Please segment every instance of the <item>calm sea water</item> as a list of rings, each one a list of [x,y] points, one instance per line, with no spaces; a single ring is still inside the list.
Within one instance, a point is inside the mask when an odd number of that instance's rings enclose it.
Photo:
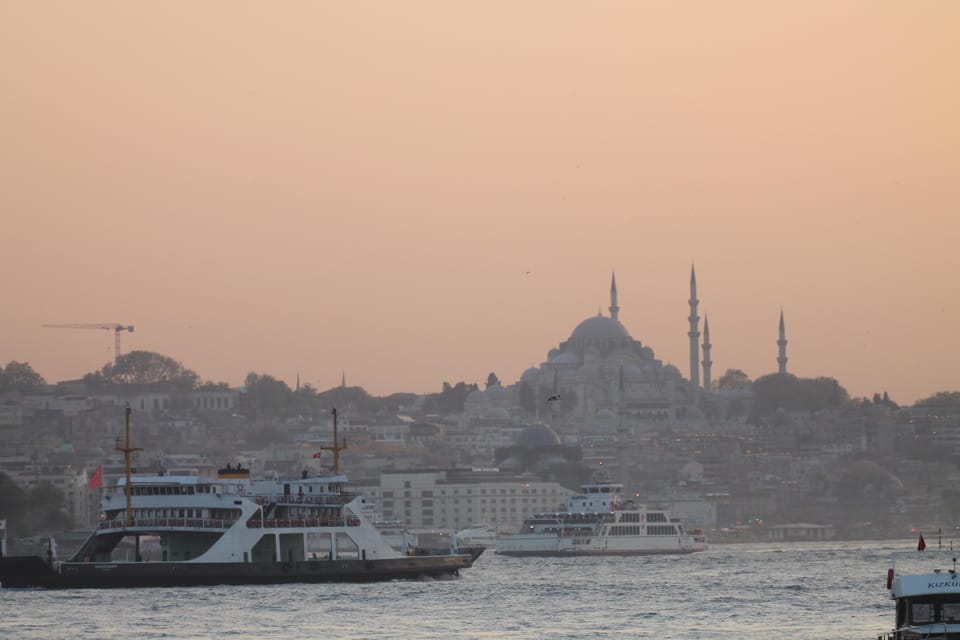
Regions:
[[[910,550],[912,541],[721,545],[691,556],[611,558],[505,558],[487,551],[472,569],[453,579],[384,583],[116,590],[0,590],[0,639],[48,639],[266,638],[273,639],[368,638],[617,638],[696,639],[747,638],[835,640],[873,638],[892,627],[893,609],[884,581],[892,550]]]

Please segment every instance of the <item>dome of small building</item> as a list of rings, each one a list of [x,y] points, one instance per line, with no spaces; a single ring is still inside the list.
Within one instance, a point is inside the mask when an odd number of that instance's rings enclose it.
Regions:
[[[502,402],[511,400],[513,396],[509,390],[499,385],[492,385],[485,392],[487,399],[493,402]]]
[[[517,456],[511,456],[499,463],[498,465],[501,471],[514,472],[519,472],[523,470],[523,462]]]
[[[620,321],[599,315],[587,319],[583,321],[576,327],[571,335],[571,339],[587,339],[628,338],[632,337]]]
[[[563,352],[550,359],[549,363],[554,365],[575,364],[580,364],[580,358],[574,352]]]
[[[481,402],[485,400],[485,396],[483,391],[478,389],[473,391],[472,391],[467,395],[466,400],[468,402]]]
[[[642,377],[644,373],[644,369],[639,366],[631,364],[625,365],[623,371],[625,376],[630,377]]]
[[[540,369],[534,367],[530,367],[523,372],[520,379],[523,382],[534,382],[539,379],[541,373]]]
[[[484,418],[491,420],[508,420],[510,416],[509,412],[505,409],[501,407],[492,407],[484,410]]]
[[[528,448],[556,446],[561,444],[559,436],[552,429],[545,425],[541,424],[536,424],[525,427],[518,437],[517,444],[519,446]]]

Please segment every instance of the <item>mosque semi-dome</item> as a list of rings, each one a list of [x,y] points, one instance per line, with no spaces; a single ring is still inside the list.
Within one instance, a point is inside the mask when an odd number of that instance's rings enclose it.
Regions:
[[[498,384],[490,386],[485,392],[487,399],[493,402],[502,402],[512,400],[512,393],[507,389]]]
[[[518,446],[530,448],[555,446],[561,444],[559,436],[552,429],[545,425],[541,424],[534,424],[524,428],[519,435],[517,442]]]
[[[466,402],[481,402],[485,400],[484,392],[478,389],[475,389],[468,394],[466,398]]]
[[[484,418],[491,420],[508,420],[510,416],[509,412],[505,409],[501,407],[492,407],[487,409],[484,413]]]
[[[541,373],[540,369],[534,367],[530,367],[524,371],[520,378],[522,382],[533,382],[540,378]]]
[[[559,354],[549,360],[549,364],[553,365],[574,364],[581,364],[581,358],[575,353],[567,351]]]
[[[631,338],[630,334],[620,321],[611,317],[606,317],[599,315],[587,319],[583,321],[576,327],[571,335],[571,339],[584,339]]]

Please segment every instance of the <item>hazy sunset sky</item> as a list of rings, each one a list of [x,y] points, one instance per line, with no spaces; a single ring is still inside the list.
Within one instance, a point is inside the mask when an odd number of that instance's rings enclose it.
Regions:
[[[325,389],[346,380],[375,394],[439,391],[442,381],[483,382],[490,371],[509,384],[566,338],[580,321],[607,308],[611,269],[617,272],[621,320],[633,335],[688,376],[687,304],[690,263],[696,264],[702,315],[710,320],[714,377],[738,367],[754,378],[776,370],[778,318],[785,309],[790,371],[801,376],[833,376],[856,397],[886,390],[901,404],[960,385],[960,75],[960,2],[640,2],[34,2],[0,2],[0,302],[0,362],[27,361],[50,382],[78,377],[112,360],[113,336],[107,331],[41,329],[43,323],[119,322],[137,327],[123,338],[124,350],[152,350],[175,358],[207,380],[239,384],[251,370]]]

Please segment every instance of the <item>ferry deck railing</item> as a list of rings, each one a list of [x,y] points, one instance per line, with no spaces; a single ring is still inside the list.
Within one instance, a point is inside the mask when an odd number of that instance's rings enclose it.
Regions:
[[[167,528],[226,529],[230,528],[238,520],[205,518],[134,518],[128,523],[125,518],[117,518],[101,521],[98,526],[98,530],[119,530],[133,528],[153,528],[160,529]]]

